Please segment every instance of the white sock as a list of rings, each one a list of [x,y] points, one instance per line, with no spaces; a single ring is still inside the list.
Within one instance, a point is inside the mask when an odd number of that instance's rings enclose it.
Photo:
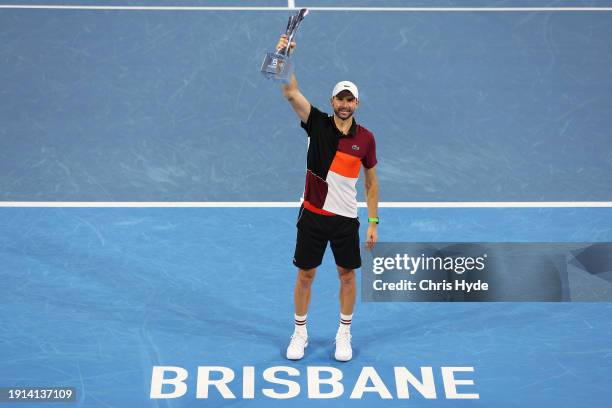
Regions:
[[[307,314],[300,316],[296,314],[294,314],[295,332],[304,333],[302,334],[307,334],[306,324],[307,320]]]
[[[350,332],[350,326],[352,322],[352,320],[353,314],[347,315],[341,313],[340,316],[340,322],[338,332]]]

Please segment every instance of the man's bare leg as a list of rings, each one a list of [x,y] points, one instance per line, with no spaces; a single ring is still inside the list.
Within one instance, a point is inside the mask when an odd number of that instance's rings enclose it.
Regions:
[[[316,272],[316,268],[310,269],[299,269],[296,280],[294,291],[295,325],[295,329],[286,353],[288,359],[295,360],[301,359],[304,355],[304,350],[308,344],[307,340],[308,338],[306,327],[306,323],[307,313],[311,295],[311,288]]]
[[[307,314],[309,304],[311,295],[311,287],[315,277],[316,272],[316,268],[315,268],[305,270],[299,268],[294,290],[294,298],[295,314],[299,316],[303,316]]]
[[[337,266],[338,274],[340,281],[340,292],[339,296],[340,302],[340,312],[345,315],[352,315],[356,297],[356,286],[355,269],[348,269]]]
[[[340,292],[339,296],[340,304],[340,322],[338,331],[336,335],[336,345],[335,358],[339,361],[348,361],[352,359],[352,353],[350,327],[352,320],[353,311],[356,297],[356,285],[355,270],[344,268],[337,266],[340,283]]]

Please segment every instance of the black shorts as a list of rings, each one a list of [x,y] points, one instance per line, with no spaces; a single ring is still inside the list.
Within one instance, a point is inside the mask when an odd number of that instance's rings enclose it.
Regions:
[[[329,240],[337,266],[349,269],[358,269],[361,265],[359,234],[359,219],[351,218],[338,215],[330,216],[317,214],[301,207],[297,224],[297,238],[293,262],[296,267],[303,269],[311,269],[320,265]]]

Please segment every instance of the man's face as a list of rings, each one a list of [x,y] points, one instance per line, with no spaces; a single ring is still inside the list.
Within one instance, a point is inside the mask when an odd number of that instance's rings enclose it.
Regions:
[[[331,100],[331,104],[335,115],[341,119],[346,120],[350,118],[353,114],[359,103],[358,99],[353,96],[351,92],[345,90],[334,96]]]

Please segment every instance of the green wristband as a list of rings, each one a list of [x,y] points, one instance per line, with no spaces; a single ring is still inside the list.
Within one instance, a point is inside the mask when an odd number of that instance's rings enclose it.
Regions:
[[[377,217],[368,217],[368,222],[376,222],[374,223],[379,224],[379,218]]]

